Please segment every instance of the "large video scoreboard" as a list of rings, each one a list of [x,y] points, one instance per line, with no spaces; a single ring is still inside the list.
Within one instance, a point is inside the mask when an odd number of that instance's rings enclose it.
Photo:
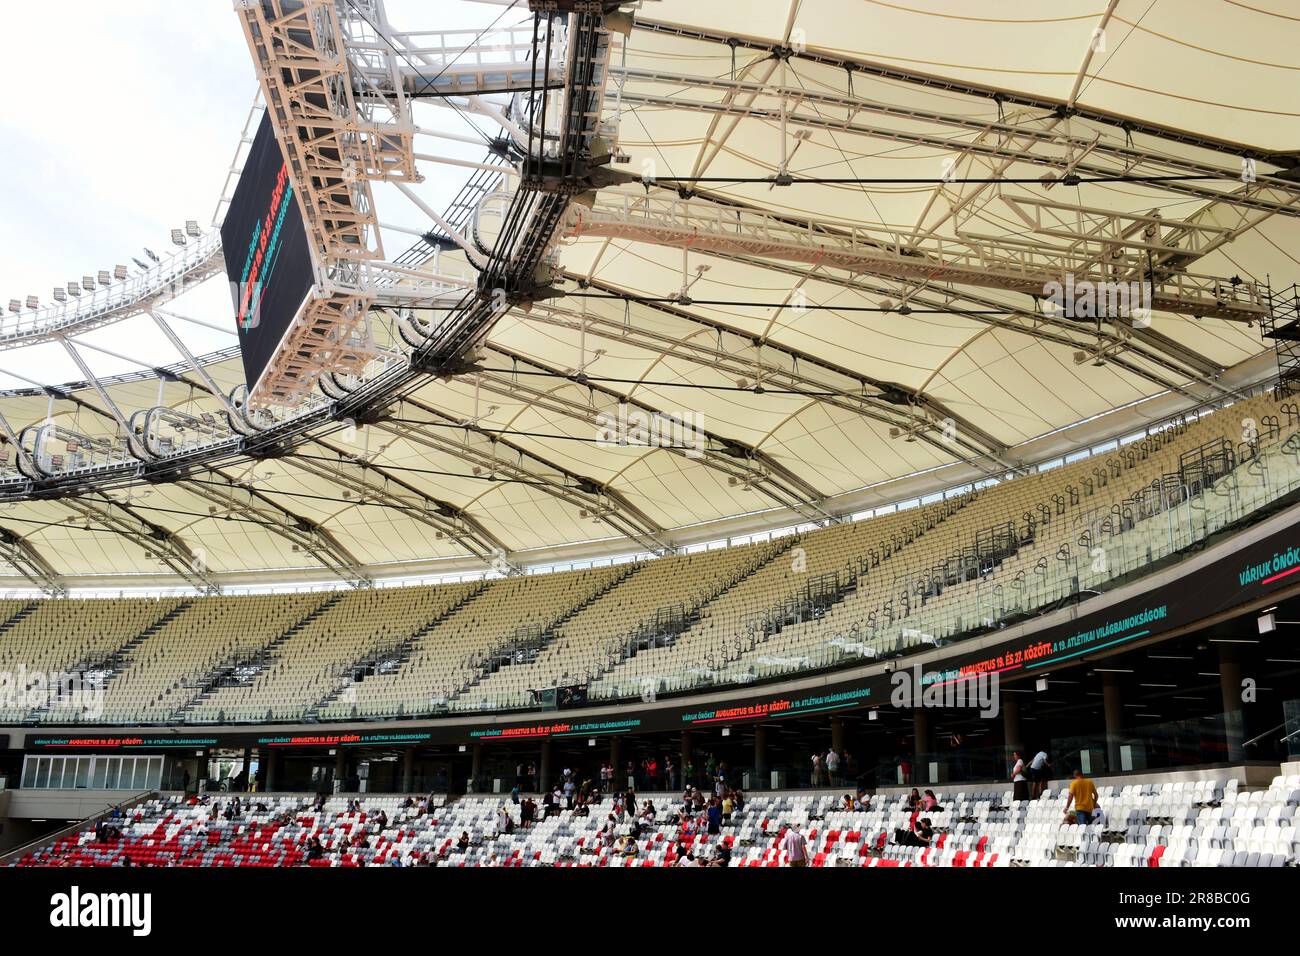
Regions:
[[[247,385],[251,391],[281,344],[288,329],[310,292],[314,279],[308,241],[288,168],[267,116],[263,116],[222,227],[221,236]]]

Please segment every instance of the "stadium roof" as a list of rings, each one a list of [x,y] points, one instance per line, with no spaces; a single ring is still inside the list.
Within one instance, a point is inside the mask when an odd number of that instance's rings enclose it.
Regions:
[[[1256,318],[1300,273],[1300,116],[1294,104],[1300,22],[1277,0],[995,2],[972,6],[950,0],[735,4],[643,3],[625,45],[616,33],[602,116],[617,125],[620,182],[575,200],[558,231],[559,295],[509,310],[458,376],[424,379],[373,422],[328,421],[251,456],[234,449],[195,458],[196,467],[46,487],[23,479],[22,455],[112,456],[113,441],[160,404],[197,438],[243,382],[233,350],[99,381],[87,365],[78,382],[41,383],[0,395],[9,479],[0,483],[0,578],[9,586],[223,585],[447,573],[649,551],[837,516],[1013,470],[1259,383],[1277,372]],[[1054,312],[1031,289],[1045,271],[1132,280],[1160,275],[1150,322],[1074,318]],[[401,314],[381,310],[375,331],[390,359],[404,352]],[[620,422],[635,430],[656,413],[651,445],[618,443]],[[472,275],[471,264],[456,250],[440,253],[438,270]],[[435,164],[424,175],[460,185],[467,171]],[[102,348],[130,351],[114,324],[97,339]],[[36,348],[30,329],[15,331],[9,348]],[[229,323],[217,297],[200,322]],[[48,423],[40,449],[13,446]],[[517,7],[501,23],[533,22]]]

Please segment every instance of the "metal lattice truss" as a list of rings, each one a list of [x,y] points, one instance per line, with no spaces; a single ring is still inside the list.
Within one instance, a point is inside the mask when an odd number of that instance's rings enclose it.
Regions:
[[[588,236],[617,238],[709,253],[751,255],[861,273],[925,287],[972,285],[1042,297],[1052,282],[1063,284],[1070,275],[1076,285],[1151,281],[1151,308],[1194,316],[1256,321],[1268,308],[1256,284],[1175,271],[1153,274],[1144,260],[1149,250],[1195,258],[1197,242],[1207,244],[1220,234],[1195,224],[1174,221],[1162,229],[1159,217],[1114,216],[1100,211],[1066,210],[1081,226],[1068,233],[1053,219],[1054,228],[1040,234],[1066,238],[1069,243],[1058,250],[1033,241],[1018,241],[966,233],[953,240],[935,239],[929,245],[907,244],[900,237],[851,228],[846,232],[828,229],[817,222],[795,222],[770,214],[672,195],[603,195],[589,208],[573,206],[564,233],[569,238]],[[1012,199],[1007,204],[1033,226],[1027,207],[1042,216],[1048,207],[1030,200]],[[1174,237],[1188,237],[1185,247],[1166,240],[1164,228]],[[1150,226],[1149,242],[1141,242]]]
[[[228,315],[191,312],[186,295],[222,270],[215,230],[133,274],[111,272],[48,308],[17,307],[0,325],[0,367],[23,386],[0,395],[0,557],[16,583],[54,591],[91,582],[221,584],[456,572],[655,550],[842,514],[1008,472],[1151,421],[1265,383],[1277,370],[1256,326],[1294,275],[1300,236],[1300,137],[1281,68],[1300,36],[1295,25],[1253,10],[1190,0],[1184,17],[1156,8],[1135,27],[1121,2],[1097,18],[982,26],[997,42],[972,45],[960,20],[881,4],[846,11],[842,0],[801,0],[736,9],[671,0],[620,11],[616,4],[489,3],[490,29],[443,30],[438,22],[394,25],[380,0],[248,0],[236,8],[307,225],[317,282],[285,345],[252,391],[243,382],[237,350],[194,351],[187,328],[230,328]],[[99,358],[132,350],[89,332],[144,321],[171,342],[177,361],[111,377],[95,374]],[[80,380],[54,385],[24,378],[21,349],[43,343],[64,353]],[[1072,289],[1149,288],[1139,306],[1073,311]],[[1211,50],[1214,35],[1249,39],[1250,53]],[[1094,28],[1108,33],[1115,59],[1088,44]],[[1252,103],[1216,103],[1224,90],[1252,90]],[[459,185],[450,204],[430,191],[449,177]]]

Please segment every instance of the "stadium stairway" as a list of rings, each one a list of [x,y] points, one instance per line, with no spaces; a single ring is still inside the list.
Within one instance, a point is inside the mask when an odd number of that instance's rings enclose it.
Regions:
[[[277,649],[296,634],[332,608],[342,599],[343,592],[333,594],[269,643],[259,650],[255,661],[231,661],[210,673],[196,689],[198,692],[169,715],[169,722],[183,722],[186,715],[205,702],[231,675],[234,670],[241,665],[256,666],[257,670],[250,673],[244,681],[251,680],[274,659]]]
[[[409,660],[421,640],[460,609],[471,603],[487,589],[489,582],[485,579],[458,601],[451,605],[410,635],[398,645],[384,653],[373,652],[365,658],[355,661],[349,666],[347,676],[329,693],[306,711],[305,720],[318,720],[323,710],[335,702],[350,688],[364,680],[364,672],[358,677],[358,671],[364,671],[367,666],[373,667],[381,657],[394,668],[399,668]]]
[[[158,619],[104,657],[81,661],[68,668],[67,672],[84,675],[90,673],[98,673],[101,687],[105,686],[120,673],[123,667],[130,659],[133,652],[150,637],[186,611],[194,602],[183,600],[170,608]],[[50,701],[44,706],[32,709],[25,717],[26,722],[37,722],[53,718],[66,719],[67,715],[54,708],[54,702]]]
[[[587,595],[581,602],[570,608],[544,628],[529,660],[534,660],[557,640],[565,623],[571,620],[581,612],[615,589],[643,568],[643,563],[627,564],[617,575],[595,591]],[[466,695],[481,684],[488,680],[502,668],[510,666],[510,659],[499,660],[498,666],[481,668],[466,684],[457,691],[450,695],[449,700],[453,701]]]

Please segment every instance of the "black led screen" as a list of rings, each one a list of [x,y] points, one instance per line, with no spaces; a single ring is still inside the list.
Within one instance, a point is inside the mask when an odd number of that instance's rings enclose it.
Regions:
[[[247,384],[251,390],[275,352],[313,284],[313,272],[306,233],[288,169],[267,117],[263,117],[220,231]]]

